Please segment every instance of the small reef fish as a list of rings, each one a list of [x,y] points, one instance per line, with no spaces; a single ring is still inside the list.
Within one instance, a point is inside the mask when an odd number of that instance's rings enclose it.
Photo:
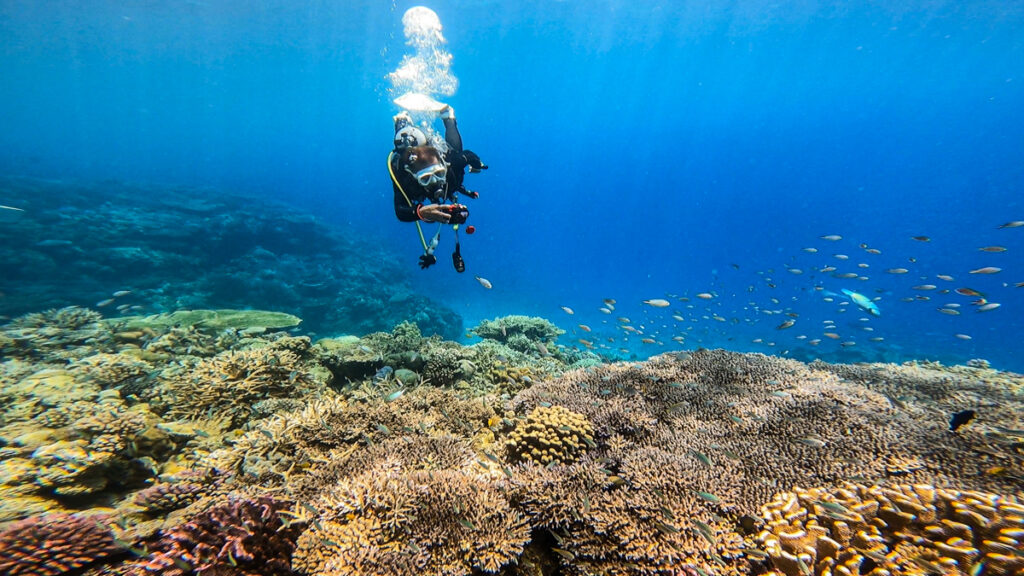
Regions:
[[[930,237],[926,236],[913,236],[912,239],[917,241],[924,242],[929,242],[931,241]]]
[[[696,297],[702,299],[709,300],[714,298],[713,294],[705,292],[697,293]]]
[[[841,235],[832,234],[830,235],[826,235],[820,236],[821,239],[829,241],[837,241],[842,239]]]
[[[591,328],[588,326],[584,324],[580,324],[578,325],[580,329],[586,332],[591,332]]]
[[[671,303],[664,299],[650,299],[648,300],[643,300],[643,303],[649,305],[653,307],[660,308],[668,307]]]
[[[1024,226],[1024,221],[1011,221],[998,226],[999,229],[1008,228],[1014,228]]]
[[[775,328],[779,330],[787,329],[795,325],[795,320],[787,320],[782,323]]]
[[[876,304],[869,298],[856,292],[846,289],[841,289],[842,293],[849,297],[857,306],[874,316],[880,316],[880,311]]]
[[[574,313],[573,309],[570,308],[566,306],[561,306],[560,308],[565,312],[570,315],[573,315]]]
[[[131,290],[120,290],[113,293],[112,296],[115,298],[123,297],[127,295],[131,294]]]
[[[978,312],[984,312],[994,310],[1002,305],[998,303],[990,302],[991,303],[986,303],[978,307]]]
[[[1007,251],[1007,248],[1000,246],[985,246],[987,247],[982,247],[978,249],[980,251],[994,253],[998,253]]]
[[[806,437],[797,439],[797,443],[798,442],[809,447],[817,449],[822,448],[826,445],[826,442],[820,439],[812,437]]]
[[[713,494],[707,492],[699,491],[695,491],[695,494],[702,499],[708,502],[713,503],[719,503],[722,501],[718,497]]]
[[[969,271],[970,274],[994,274],[1000,272],[1002,269],[998,267],[988,266],[989,267],[984,267]]]
[[[962,340],[968,340],[972,339],[972,337],[966,334],[958,333],[954,335],[956,336],[955,337]]]
[[[976,416],[976,412],[973,410],[964,410],[952,414],[949,424],[950,431],[955,432],[961,427],[969,423]]]
[[[114,303],[115,300],[112,298],[108,299],[106,299],[99,302],[97,302],[96,306],[102,308]]]
[[[482,286],[486,289],[492,289],[492,284],[486,279],[479,276],[475,276],[475,278],[480,284]]]
[[[966,296],[979,297],[985,296],[980,292],[976,290],[966,287],[961,287],[963,288],[958,288],[954,290],[958,294]]]

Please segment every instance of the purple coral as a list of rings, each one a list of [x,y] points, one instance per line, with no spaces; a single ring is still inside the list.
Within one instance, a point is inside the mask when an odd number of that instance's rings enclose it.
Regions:
[[[94,517],[85,518],[66,514],[52,514],[29,518],[16,522],[0,533],[0,574],[7,576],[31,575],[36,576],[54,576],[86,566],[121,550],[115,543],[112,532],[102,524],[102,518]]]
[[[151,555],[134,563],[142,572],[174,576],[192,573],[210,576],[279,576],[295,574],[290,567],[290,559],[299,532],[298,527],[286,526],[278,514],[287,504],[265,497],[254,500],[240,499],[213,508],[194,517],[186,523],[161,533],[159,540],[150,547]]]

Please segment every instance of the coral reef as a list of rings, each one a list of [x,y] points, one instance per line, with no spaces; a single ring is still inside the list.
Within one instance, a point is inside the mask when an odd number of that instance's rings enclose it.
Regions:
[[[810,573],[823,575],[896,574],[973,574],[1010,575],[1024,572],[1024,557],[1020,554],[1024,540],[1024,504],[1013,498],[983,492],[942,489],[927,485],[896,485],[888,487],[848,484],[836,489],[799,489],[779,494],[761,509],[766,525],[757,538],[768,554],[774,570],[766,574],[794,576]]]
[[[810,364],[760,355],[705,350],[659,356],[645,362],[590,365],[597,357],[553,344],[558,330],[535,319],[490,321],[483,341],[467,347],[422,333],[417,323],[401,323],[390,332],[322,339],[265,329],[259,313],[218,312],[207,322],[201,310],[149,320],[102,320],[86,310],[68,309],[23,317],[0,329],[0,522],[49,526],[39,513],[90,511],[116,523],[118,543],[101,557],[68,552],[94,575],[197,574],[442,574],[687,576],[691,575],[1020,573],[1021,495],[1024,484],[1024,387],[1020,378],[987,368],[920,363],[900,366]],[[0,534],[31,559],[48,536],[42,527]],[[950,416],[971,409],[977,417],[952,431]],[[54,526],[81,517],[53,514]]]
[[[121,551],[111,531],[103,526],[103,517],[89,517],[61,514],[28,518],[14,523],[0,531],[0,572],[6,576],[57,576],[89,565]]]
[[[390,333],[375,333],[362,338],[321,339],[313,348],[312,354],[328,368],[338,381],[358,382],[370,378],[375,385],[399,384],[406,387],[416,380],[435,386],[451,387],[477,395],[493,392],[514,393],[528,386],[536,378],[563,373],[569,367],[560,356],[550,355],[542,357],[531,347],[528,355],[495,341],[489,340],[470,346],[464,346],[436,337],[423,338],[415,324],[407,323],[398,326]],[[393,376],[390,382],[378,382],[389,379],[376,376],[380,369]]]
[[[583,415],[570,411],[560,406],[538,406],[509,434],[508,449],[511,457],[519,461],[528,461],[546,465],[553,462],[562,464],[573,463],[588,445],[595,446],[592,426]]]
[[[311,215],[265,199],[233,194],[222,190],[136,184],[110,181],[93,183],[0,177],[5,203],[25,209],[16,225],[0,227],[0,248],[5,264],[0,290],[4,295],[4,314],[12,315],[92,302],[106,314],[119,316],[160,313],[184,309],[246,309],[285,310],[307,319],[304,328],[322,334],[365,334],[390,328],[408,319],[427,333],[454,339],[463,333],[462,319],[448,306],[412,292],[406,276],[415,268],[415,255],[406,261],[387,252],[383,243],[330,228]]]

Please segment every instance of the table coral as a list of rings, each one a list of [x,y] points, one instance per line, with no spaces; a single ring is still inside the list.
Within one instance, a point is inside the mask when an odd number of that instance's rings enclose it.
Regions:
[[[560,329],[549,321],[543,318],[518,315],[512,315],[484,321],[472,329],[472,333],[482,338],[492,340],[506,344],[511,348],[523,353],[532,354],[538,354],[538,343],[545,345],[552,345],[559,335],[564,334],[564,330]]]
[[[552,462],[569,463],[574,461],[586,450],[588,445],[594,445],[592,426],[585,416],[558,406],[539,406],[528,415],[525,421],[520,422],[509,436],[507,443],[510,455],[516,460],[534,462],[544,466]]]
[[[103,525],[103,518],[78,516],[63,514],[52,514],[29,518],[13,523],[0,533],[0,574],[7,576],[54,576],[87,566],[120,551],[110,530]]]
[[[976,574],[980,570],[989,575],[1012,575],[1024,572],[1024,558],[1020,554],[1024,540],[1024,504],[1016,499],[978,491],[944,489],[922,484],[886,487],[847,484],[839,488],[796,489],[778,495],[761,509],[766,526],[757,539],[768,553],[775,568],[769,575],[797,576],[808,573],[824,576],[942,573],[948,575]]]

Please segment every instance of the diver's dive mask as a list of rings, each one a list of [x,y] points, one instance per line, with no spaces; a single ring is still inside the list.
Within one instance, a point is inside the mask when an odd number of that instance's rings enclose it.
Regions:
[[[447,174],[447,167],[442,163],[428,166],[414,173],[410,169],[409,171],[420,185],[426,187],[431,187],[441,182],[444,182]]]

